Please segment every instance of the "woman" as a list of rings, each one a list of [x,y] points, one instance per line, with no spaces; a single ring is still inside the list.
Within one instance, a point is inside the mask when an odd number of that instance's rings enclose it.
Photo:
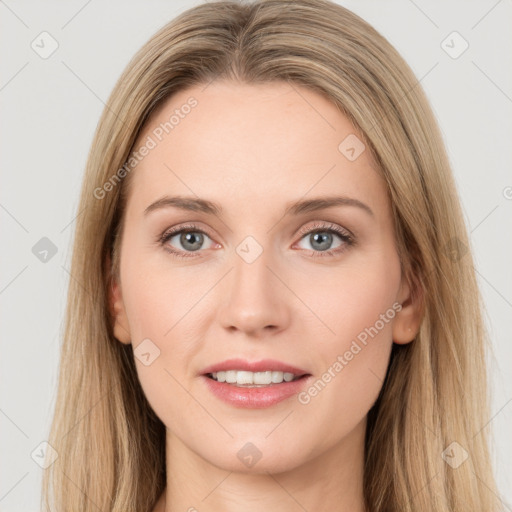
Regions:
[[[439,130],[421,87],[405,62],[381,35],[347,9],[324,0],[269,0],[246,4],[222,2],[204,4],[187,11],[159,31],[134,57],[116,85],[98,126],[84,178],[75,239],[57,405],[49,442],[59,455],[44,477],[44,501],[49,507],[52,487],[56,510],[162,511],[187,510],[491,511],[499,509],[483,426],[487,420],[484,329],[469,244],[451,172]]]

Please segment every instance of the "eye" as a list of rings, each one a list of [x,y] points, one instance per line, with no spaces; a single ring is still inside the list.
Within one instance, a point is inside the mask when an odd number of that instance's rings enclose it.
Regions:
[[[206,233],[195,225],[191,224],[186,226],[181,226],[165,231],[160,238],[160,242],[168,252],[177,257],[188,257],[195,256],[194,254],[190,254],[204,249],[203,245],[206,238],[211,239]],[[175,244],[178,244],[177,249]]]
[[[303,235],[301,239],[305,241],[310,245],[313,257],[320,257],[336,255],[342,252],[355,243],[353,236],[349,232],[334,224],[317,223],[305,230],[301,230],[300,235]],[[338,243],[333,248],[333,244],[338,238]]]
[[[350,232],[334,224],[326,223],[315,223],[314,225],[300,231],[301,239],[306,241],[312,248],[304,248],[310,250],[313,257],[317,257],[334,256],[344,251],[350,246],[354,245],[355,241]],[[200,256],[193,254],[207,248],[203,247],[206,239],[210,240],[212,244],[209,248],[212,248],[215,244],[211,239],[206,232],[194,224],[190,224],[185,226],[179,226],[165,231],[159,238],[160,243],[172,256],[180,258]],[[332,247],[333,241],[336,242],[336,238],[339,240],[336,246]]]

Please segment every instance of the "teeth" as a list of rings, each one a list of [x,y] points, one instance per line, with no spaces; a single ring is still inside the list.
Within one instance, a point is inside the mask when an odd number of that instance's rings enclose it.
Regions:
[[[219,382],[223,382],[240,385],[263,385],[278,384],[284,381],[289,382],[297,378],[293,373],[277,371],[271,371],[255,372],[245,371],[230,370],[211,373],[211,377]]]
[[[272,381],[271,377],[272,373],[271,371],[267,371],[263,372],[257,372],[253,374],[253,384],[269,385]]]
[[[272,371],[271,374],[271,379],[273,383],[278,383],[282,382],[284,377],[284,373],[282,372],[276,371]]]
[[[237,372],[235,371],[226,371],[225,379],[227,383],[236,383],[237,379]]]

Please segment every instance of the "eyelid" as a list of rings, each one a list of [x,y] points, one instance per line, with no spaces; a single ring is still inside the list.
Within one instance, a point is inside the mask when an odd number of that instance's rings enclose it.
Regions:
[[[199,232],[205,234],[211,238],[212,238],[208,232],[208,231],[202,228],[193,222],[182,224],[167,229],[160,235],[159,239],[162,240],[167,239],[171,236],[179,233],[183,231],[188,231]]]
[[[301,229],[297,232],[297,236],[301,236],[305,235],[310,234],[317,231],[329,231],[331,230],[342,236],[349,238],[353,241],[355,241],[355,237],[351,231],[346,228],[331,222],[327,221],[314,221],[313,225],[306,225],[306,227],[301,227]]]

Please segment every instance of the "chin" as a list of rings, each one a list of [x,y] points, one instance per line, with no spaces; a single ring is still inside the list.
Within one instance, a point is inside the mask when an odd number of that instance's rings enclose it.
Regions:
[[[305,457],[304,443],[298,439],[289,439],[289,445],[284,447],[282,443],[269,442],[263,435],[260,441],[253,436],[251,441],[246,439],[240,440],[232,439],[229,444],[219,444],[220,451],[198,454],[213,465],[222,470],[245,474],[264,474],[269,473],[274,474],[286,472],[295,469],[306,462]]]

